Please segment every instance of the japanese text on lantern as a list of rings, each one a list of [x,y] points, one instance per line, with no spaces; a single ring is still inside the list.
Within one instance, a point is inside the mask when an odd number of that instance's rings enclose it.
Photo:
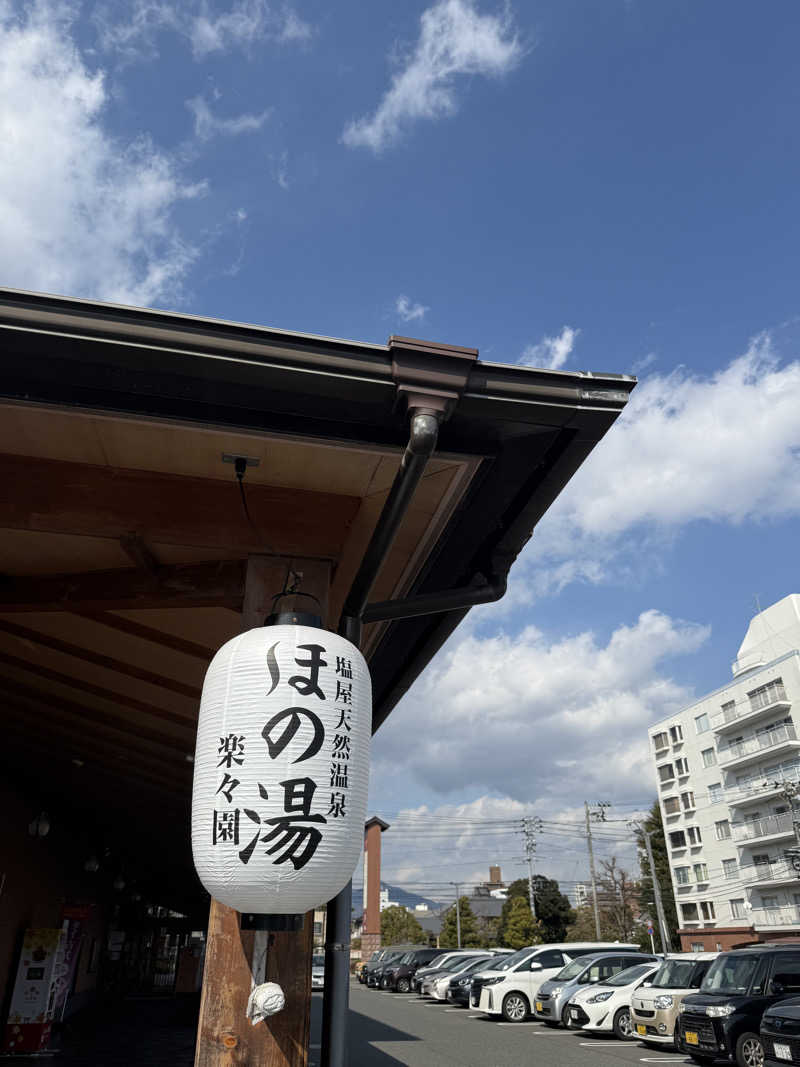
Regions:
[[[301,764],[318,754],[327,740],[323,720],[311,707],[288,705],[267,720],[257,741],[235,732],[219,738],[217,767],[220,775],[215,795],[219,806],[213,811],[212,844],[237,847],[240,862],[247,865],[259,844],[266,845],[265,852],[275,865],[290,861],[296,870],[302,869],[313,857],[322,839],[321,826],[333,819],[346,818],[351,749],[353,669],[351,659],[337,655],[332,678],[328,679],[327,649],[314,643],[298,646],[294,662],[303,671],[288,678],[284,684],[304,698],[326,702],[330,696],[338,720],[331,739],[329,781],[321,788],[330,798],[326,814],[312,811],[315,795],[320,783],[310,776],[284,779],[276,783],[282,793],[283,815],[264,819],[257,811],[258,801],[251,808],[243,805],[252,799],[234,794],[242,784],[235,774],[249,759],[261,760],[263,753],[255,748],[263,743],[269,760],[276,760],[299,731],[308,744],[292,764]],[[275,642],[267,652],[267,665],[271,682],[267,695],[271,695],[283,684],[276,651],[280,642]],[[269,801],[269,789],[276,789],[275,782],[256,782],[260,800]]]

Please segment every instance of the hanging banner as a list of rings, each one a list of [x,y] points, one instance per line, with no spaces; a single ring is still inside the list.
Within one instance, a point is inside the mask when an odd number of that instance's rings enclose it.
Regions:
[[[195,867],[203,885],[215,899],[242,912],[265,914],[300,914],[332,899],[350,879],[361,852],[367,803],[372,712],[370,676],[361,651],[339,635],[310,626],[278,625],[253,629],[224,644],[210,664],[203,687],[196,745],[192,810],[192,844]]]

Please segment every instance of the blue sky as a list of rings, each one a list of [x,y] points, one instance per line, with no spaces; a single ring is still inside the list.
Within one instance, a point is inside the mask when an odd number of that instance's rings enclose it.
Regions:
[[[483,359],[640,375],[630,410],[554,509],[519,562],[507,602],[474,615],[376,739],[374,805],[387,813],[420,806],[477,821],[530,811],[576,817],[586,789],[609,795],[626,812],[654,793],[643,745],[646,724],[724,681],[759,595],[764,606],[795,590],[800,387],[798,271],[798,6],[793,3],[550,0],[502,5],[482,0],[353,3],[161,0],[21,4],[0,0],[0,281],[5,285],[153,306],[371,341],[399,333],[479,347]],[[470,664],[491,647],[525,683],[481,691]],[[462,739],[448,762],[426,719],[434,683],[441,727]],[[423,877],[411,844],[394,856],[397,878]],[[467,858],[452,874],[470,877],[486,865]],[[487,736],[498,739],[493,759],[480,760]]]

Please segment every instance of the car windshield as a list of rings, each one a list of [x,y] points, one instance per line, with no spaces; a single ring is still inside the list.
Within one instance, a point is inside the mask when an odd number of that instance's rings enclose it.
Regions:
[[[411,962],[413,958],[413,952],[409,952],[401,956],[398,962],[402,964]]]
[[[625,986],[633,983],[650,972],[652,969],[652,964],[641,964],[627,968],[616,975],[604,981],[604,984],[608,986]]]
[[[724,956],[719,957],[713,962],[706,975],[700,988],[702,993],[723,994],[742,994],[747,992],[756,969],[760,961],[760,957],[730,956]]]
[[[456,959],[456,966],[451,969],[456,973],[460,972],[466,969],[475,961],[476,957],[471,956],[458,959]]]
[[[695,965],[696,960],[680,960],[674,959],[665,961],[654,975],[652,982],[652,988],[670,988],[675,989],[688,988]]]
[[[459,956],[455,956],[440,965],[438,964],[434,964],[434,969],[451,970],[455,970],[463,960],[464,957]]]
[[[474,972],[479,969],[485,969],[487,964],[493,957],[479,957],[478,959],[471,961],[468,967],[465,968],[466,973]]]
[[[569,981],[576,978],[590,965],[590,961],[588,957],[579,957],[567,965],[555,976],[554,981],[560,981],[564,980]]]
[[[532,950],[529,948],[518,950],[518,951],[512,954],[503,956],[498,962],[493,964],[491,969],[497,971],[507,971],[512,969],[529,958],[532,954]]]

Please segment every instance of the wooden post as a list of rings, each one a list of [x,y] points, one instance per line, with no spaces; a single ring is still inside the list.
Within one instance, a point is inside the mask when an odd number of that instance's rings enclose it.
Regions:
[[[307,1067],[310,1023],[311,989],[311,961],[313,950],[313,911],[306,914],[302,931],[267,933],[240,930],[240,913],[212,899],[210,912],[195,1062],[195,1067]],[[242,619],[243,630],[262,625],[271,608],[272,597],[283,588],[288,561],[259,555],[248,560]],[[281,1012],[253,1026],[246,1015],[246,1006],[253,985],[268,981],[277,982],[283,990],[287,1001]],[[292,569],[303,574],[301,589],[321,600],[321,615],[326,621],[330,565],[319,561],[292,559]]]

